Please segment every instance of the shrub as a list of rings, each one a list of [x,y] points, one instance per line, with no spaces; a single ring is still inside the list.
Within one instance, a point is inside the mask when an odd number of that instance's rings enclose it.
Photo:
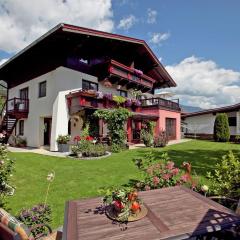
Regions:
[[[235,138],[235,143],[240,143],[240,135],[236,135]]]
[[[219,113],[221,114],[217,114],[214,125],[214,140],[218,142],[228,142],[230,138],[230,134],[228,118],[227,114],[223,113]]]
[[[47,205],[41,204],[39,204],[32,207],[33,208],[26,209],[22,209],[20,213],[18,214],[17,218],[22,222],[29,228],[35,227],[36,225],[41,224],[47,224],[47,225],[51,223],[51,208]],[[47,233],[45,228],[44,227],[40,227],[33,231],[32,233],[35,238],[37,234],[43,233]]]
[[[152,152],[146,154],[144,158],[139,158],[133,160],[135,164],[143,173],[143,177],[141,181],[134,183],[134,187],[141,190],[147,190],[160,188],[174,186],[182,184],[192,188],[196,188],[196,182],[192,179],[191,172],[191,165],[188,163],[184,163],[184,167],[186,170],[184,174],[181,174],[180,169],[175,166],[174,162],[170,160],[167,153],[164,153],[159,156]]]
[[[120,152],[126,149],[126,145],[124,144],[114,144],[116,143],[113,144],[110,146],[111,152],[116,153]]]
[[[11,180],[11,176],[14,170],[14,161],[8,157],[8,153],[7,149],[5,145],[0,144],[0,205],[1,207],[4,206],[5,202],[5,197],[8,195],[13,195],[14,191],[14,189],[11,185],[10,187]]]
[[[19,147],[25,147],[27,145],[27,141],[25,137],[19,136],[17,136],[15,140],[16,142],[16,146]]]
[[[70,136],[68,135],[59,135],[56,141],[57,141],[58,144],[67,144],[70,140]]]
[[[103,144],[93,144],[91,141],[87,140],[80,140],[77,145],[72,147],[71,149],[73,154],[76,155],[77,155],[80,153],[81,153],[83,157],[97,157],[105,155],[107,150],[107,146]]]
[[[214,195],[227,196],[231,198],[235,198],[239,199],[240,197],[240,160],[230,151],[228,154],[223,156],[221,162],[217,164],[213,172],[211,174],[209,171],[208,176],[212,183],[211,186],[211,191]]]
[[[146,147],[152,147],[153,145],[153,135],[146,130],[147,129],[142,129],[140,133],[140,138],[143,142]]]
[[[168,138],[165,131],[161,131],[158,136],[154,139],[154,146],[155,148],[160,147],[164,147],[166,146],[168,142]]]

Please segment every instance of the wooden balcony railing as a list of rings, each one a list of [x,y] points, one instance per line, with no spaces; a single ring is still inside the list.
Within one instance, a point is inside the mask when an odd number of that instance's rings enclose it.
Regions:
[[[29,99],[16,98],[16,97],[8,100],[7,99],[6,108],[6,112],[9,114],[24,114],[24,115],[28,114],[29,110]]]
[[[167,109],[180,111],[179,99],[173,100],[169,100],[161,98],[157,97],[159,98],[153,98],[141,99],[141,106],[144,107],[149,107],[156,106],[161,107]]]
[[[67,94],[67,99],[70,113],[72,114],[77,112],[82,109],[86,108],[99,109],[109,108],[113,108],[117,106],[116,102],[113,102],[115,101],[104,98],[99,98],[98,99],[97,94],[92,93],[88,93],[81,91],[76,91],[78,92],[73,92],[68,95]],[[138,104],[137,107],[134,103],[129,106],[127,102],[122,104],[121,106],[127,108],[132,111],[141,111],[141,108],[152,107],[158,107],[163,108],[169,110],[180,111],[180,108],[178,100],[176,102],[160,98],[150,98],[146,99],[140,100],[140,107]]]
[[[130,82],[139,84],[151,89],[153,88],[153,85],[155,81],[154,79],[144,74],[140,71],[130,67],[124,65],[114,60],[110,60],[112,61],[109,61],[109,66],[108,70],[110,74],[114,75],[123,79],[127,79]]]

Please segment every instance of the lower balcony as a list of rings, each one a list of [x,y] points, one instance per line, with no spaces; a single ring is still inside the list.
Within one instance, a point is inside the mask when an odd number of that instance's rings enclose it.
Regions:
[[[86,91],[80,91],[72,92],[66,96],[70,114],[73,114],[87,108],[90,109],[98,109],[113,108],[117,106],[117,103],[113,99],[112,94],[106,93],[104,94],[100,92],[96,92],[92,90]],[[173,111],[180,111],[179,101],[172,101],[160,98],[153,98],[143,99],[139,100],[126,98],[125,102],[121,104],[121,107],[129,108],[128,109],[133,112],[141,112],[142,109],[151,108],[160,108]]]

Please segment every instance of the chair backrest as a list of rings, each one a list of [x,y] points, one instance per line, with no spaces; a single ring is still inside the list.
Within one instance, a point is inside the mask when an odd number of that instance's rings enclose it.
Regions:
[[[16,233],[15,233],[10,229],[6,226],[4,224],[0,223],[0,239],[3,240],[14,240],[15,236],[16,238]]]
[[[14,239],[24,240],[28,240],[29,238],[29,234],[30,234],[27,228],[20,222],[14,217],[12,216],[7,212],[4,209],[0,208],[0,218],[1,230],[5,236],[6,235],[10,237],[5,239],[9,240]],[[1,234],[0,236],[2,237]]]

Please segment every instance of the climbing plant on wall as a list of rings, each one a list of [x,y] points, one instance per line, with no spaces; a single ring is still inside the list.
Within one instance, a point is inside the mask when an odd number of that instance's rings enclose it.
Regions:
[[[133,114],[126,109],[124,108],[119,107],[121,108],[111,109],[100,109],[94,112],[94,116],[104,120],[107,124],[109,131],[110,136],[111,138],[112,144],[122,145],[125,143],[126,137],[126,133],[124,127],[127,120],[127,119]]]

